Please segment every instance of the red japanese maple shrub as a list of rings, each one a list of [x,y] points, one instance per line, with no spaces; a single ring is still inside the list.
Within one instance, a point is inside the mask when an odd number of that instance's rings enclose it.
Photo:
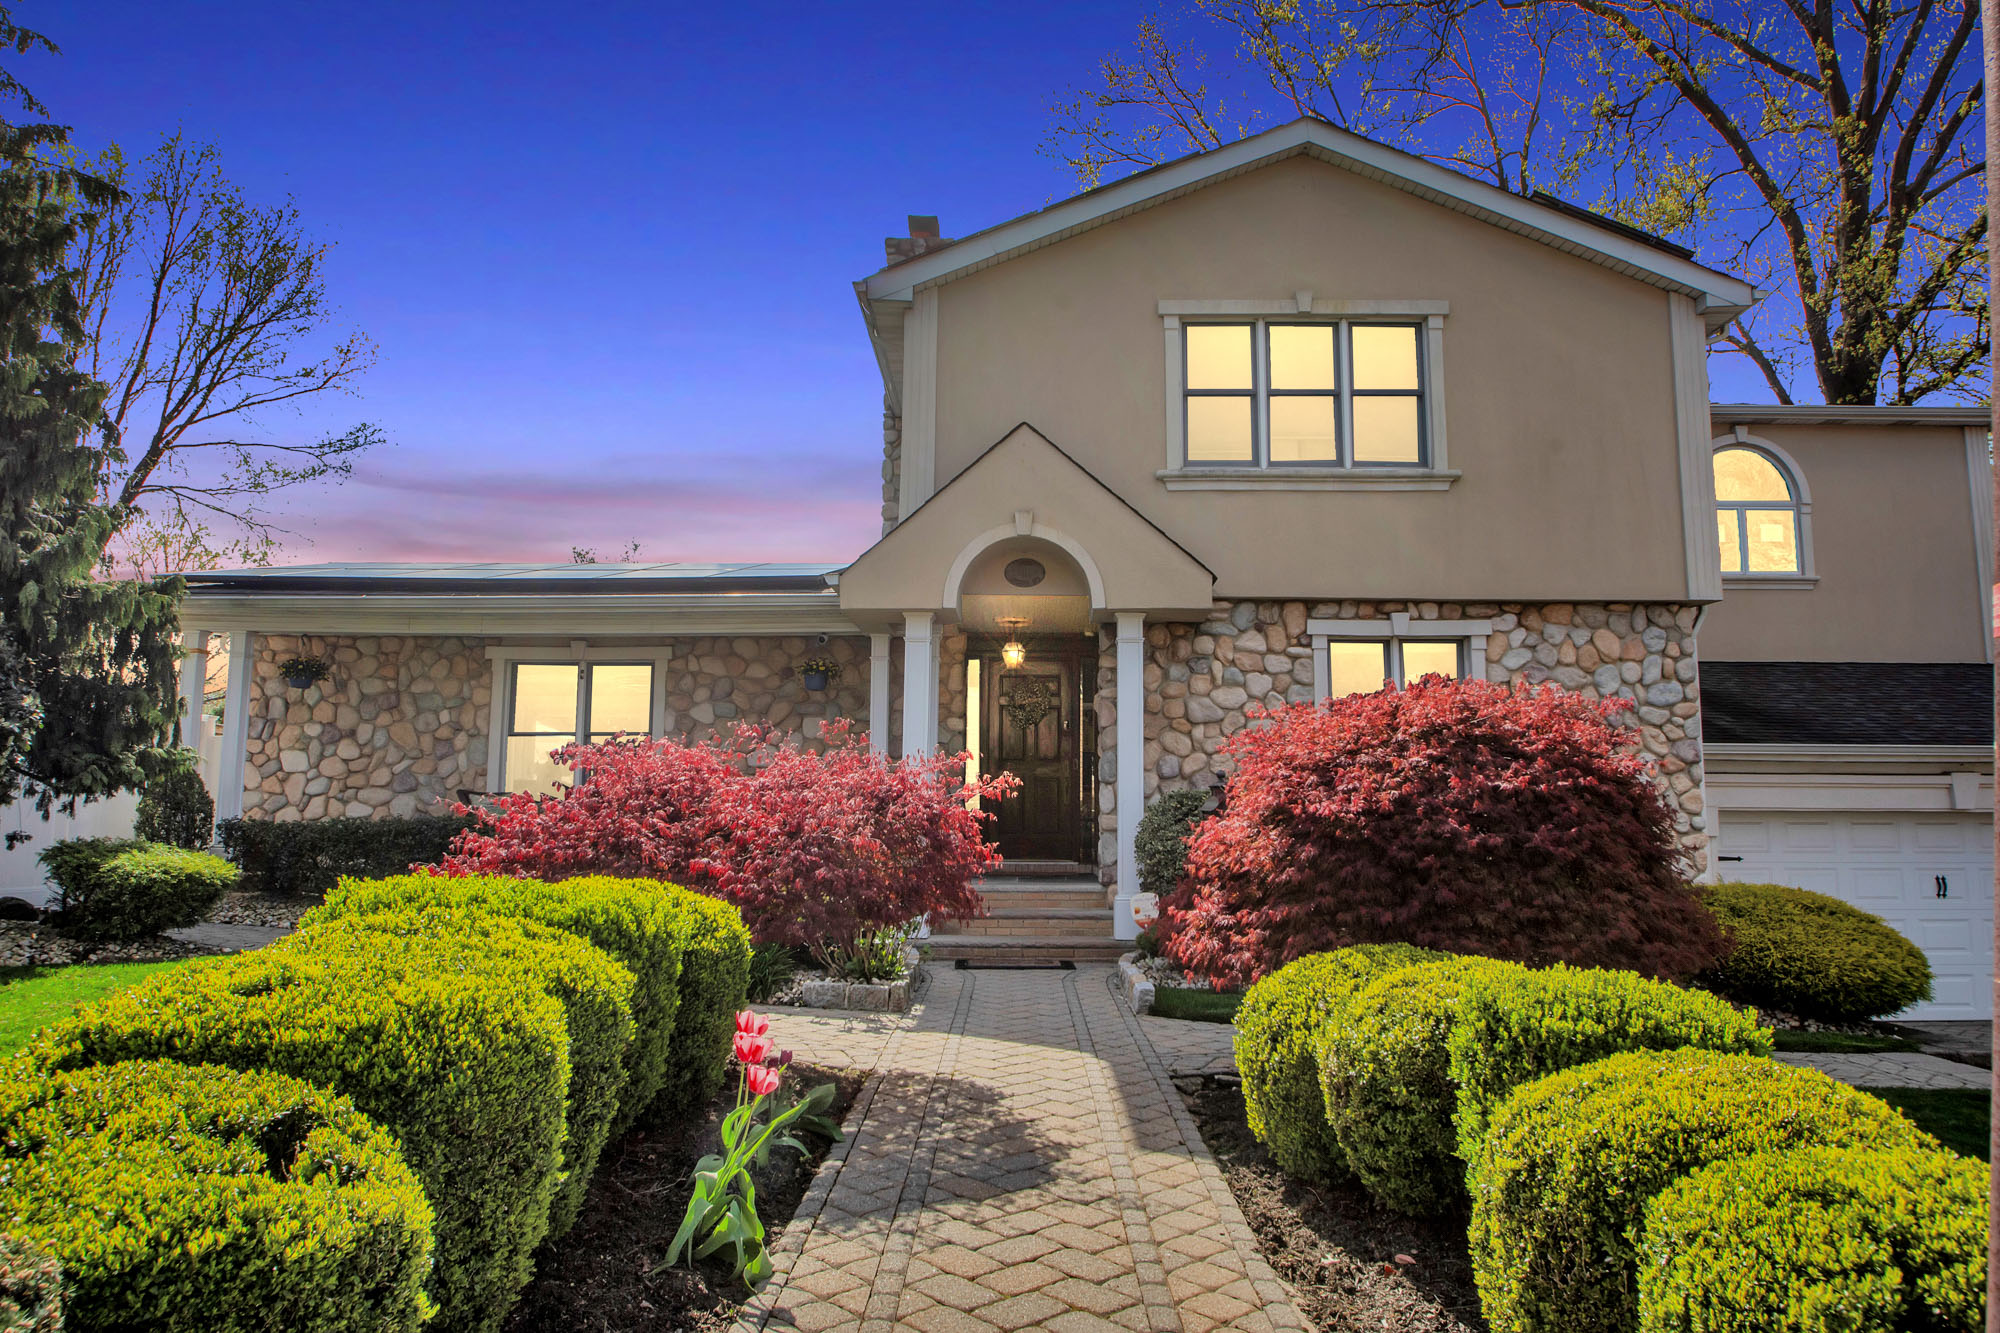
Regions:
[[[1266,725],[1239,733],[1227,747],[1235,762],[1224,813],[1202,825],[1191,840],[1186,877],[1165,905],[1163,951],[1189,971],[1241,986],[1301,956],[1357,944],[1394,942],[1536,964],[1558,961],[1635,970],[1664,978],[1686,977],[1710,963],[1723,947],[1712,918],[1685,884],[1673,813],[1632,744],[1632,733],[1609,720],[1629,703],[1592,701],[1554,687],[1513,692],[1498,684],[1430,678],[1409,687],[1271,712]]]
[[[969,807],[971,797],[997,801],[1015,789],[1011,776],[964,783],[964,754],[889,761],[838,721],[826,727],[824,752],[814,753],[756,727],[739,727],[733,737],[691,744],[670,740],[618,741],[557,752],[579,775],[574,787],[548,796],[509,796],[457,841],[440,868],[447,874],[505,874],[553,880],[591,872],[669,879],[737,905],[757,942],[802,946],[823,956],[829,945],[850,951],[862,936],[924,915],[965,920],[981,909],[972,881],[1000,860],[982,834],[989,812]]]

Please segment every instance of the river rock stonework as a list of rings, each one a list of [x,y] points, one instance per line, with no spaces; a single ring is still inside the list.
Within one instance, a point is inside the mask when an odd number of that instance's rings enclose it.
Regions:
[[[1449,634],[1448,621],[1491,620],[1484,662],[1472,664],[1490,680],[1508,684],[1552,682],[1590,698],[1620,698],[1632,702],[1626,718],[1675,809],[1680,841],[1697,871],[1706,867],[1707,825],[1702,778],[1698,676],[1693,629],[1698,608],[1673,604],[1245,601],[1218,601],[1206,622],[1149,624],[1145,660],[1144,795],[1220,782],[1230,764],[1220,752],[1226,739],[1251,723],[1249,709],[1314,699],[1309,619],[1382,620],[1399,611]],[[1116,764],[1116,633],[1107,626],[1101,633],[1097,705],[1099,728],[1099,862],[1106,883],[1115,876],[1116,803],[1122,794]]]
[[[244,803],[245,814],[284,821],[332,816],[383,817],[435,812],[454,802],[460,789],[483,790],[492,681],[483,639],[448,637],[254,635]],[[293,689],[278,673],[278,662],[296,656],[319,657],[332,668],[329,678],[304,690]]]
[[[458,801],[461,791],[484,792],[494,681],[486,649],[500,640],[454,637],[253,635],[252,706],[246,757],[245,815],[286,821],[334,816],[383,817],[438,812]],[[765,723],[814,750],[824,749],[823,727],[834,718],[850,718],[857,734],[867,728],[869,648],[866,638],[762,637],[661,638],[632,646],[651,654],[666,646],[664,735],[684,740],[723,735],[739,722]],[[294,656],[319,657],[331,666],[330,678],[301,692],[279,677],[277,663]],[[825,691],[807,691],[796,664],[821,655],[841,664],[841,677]],[[900,689],[898,654],[891,667],[891,732]],[[958,712],[963,713],[962,638]]]

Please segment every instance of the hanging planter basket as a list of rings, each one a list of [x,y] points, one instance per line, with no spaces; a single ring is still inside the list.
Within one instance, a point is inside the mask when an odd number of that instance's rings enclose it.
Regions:
[[[813,658],[801,663],[798,667],[805,690],[816,692],[824,691],[839,679],[842,671],[841,665],[829,658]]]
[[[304,690],[329,677],[331,668],[323,659],[312,657],[295,657],[278,663],[278,672],[293,689]]]

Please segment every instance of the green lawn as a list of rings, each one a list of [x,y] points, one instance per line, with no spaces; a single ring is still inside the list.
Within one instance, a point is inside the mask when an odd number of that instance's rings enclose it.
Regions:
[[[51,968],[21,967],[0,969],[0,1056],[10,1055],[22,1048],[36,1030],[68,1014],[74,1006],[130,984],[153,972],[178,965],[178,961],[82,965]]]
[[[1917,1043],[1907,1039],[1883,1035],[1801,1031],[1781,1029],[1774,1033],[1774,1049],[1781,1052],[1842,1053],[1914,1052],[1920,1049]]]
[[[1864,1090],[1890,1103],[1921,1128],[1941,1139],[1946,1146],[1962,1154],[1984,1160],[1988,1159],[1990,1102],[1988,1090],[1980,1089],[1925,1089],[1882,1087],[1869,1087]]]
[[[1230,1024],[1243,997],[1241,992],[1229,991],[1220,993],[1204,989],[1187,989],[1161,986],[1156,988],[1151,1012],[1158,1017]]]

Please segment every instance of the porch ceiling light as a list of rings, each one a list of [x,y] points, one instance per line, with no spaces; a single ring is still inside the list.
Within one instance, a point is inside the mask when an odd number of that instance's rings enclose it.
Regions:
[[[1025,618],[1010,617],[1002,619],[999,623],[1010,632],[1009,640],[1002,645],[1001,652],[1002,663],[1005,668],[1011,669],[1021,667],[1025,660],[1025,648],[1018,638],[1018,631],[1028,623]]]

